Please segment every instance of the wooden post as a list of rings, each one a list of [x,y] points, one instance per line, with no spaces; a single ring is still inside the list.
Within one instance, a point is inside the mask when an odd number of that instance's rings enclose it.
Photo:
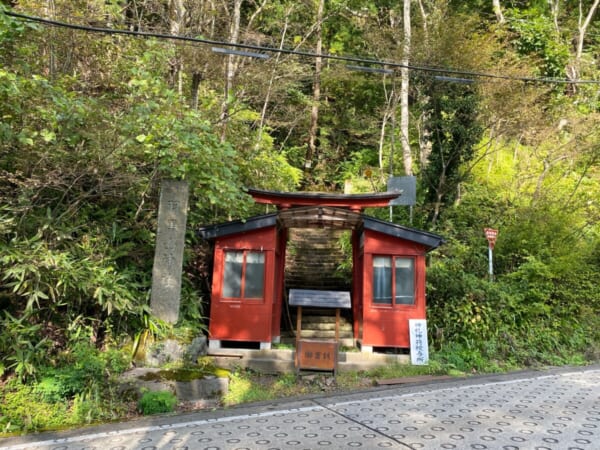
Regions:
[[[336,343],[339,343],[339,334],[340,314],[340,308],[336,308],[336,314],[335,333],[335,339]]]
[[[300,345],[301,333],[302,311],[302,306],[298,306],[297,309],[297,313],[296,336],[296,369],[298,373],[300,369]]]

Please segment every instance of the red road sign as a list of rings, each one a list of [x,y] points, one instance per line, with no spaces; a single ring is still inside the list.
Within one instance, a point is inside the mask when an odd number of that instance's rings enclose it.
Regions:
[[[488,228],[484,228],[485,235],[491,249],[493,249],[495,244],[498,233],[497,229]]]

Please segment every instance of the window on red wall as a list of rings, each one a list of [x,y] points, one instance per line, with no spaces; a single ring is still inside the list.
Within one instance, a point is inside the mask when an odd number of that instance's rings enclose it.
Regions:
[[[383,305],[414,305],[415,301],[415,285],[414,258],[391,256],[373,256],[373,300],[374,304]]]
[[[224,276],[223,287],[223,298],[258,299],[264,298],[264,287],[265,257],[263,252],[243,250],[237,251],[225,251],[225,258]]]

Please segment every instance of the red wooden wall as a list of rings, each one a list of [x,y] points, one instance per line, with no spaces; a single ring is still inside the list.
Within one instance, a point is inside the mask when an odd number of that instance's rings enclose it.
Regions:
[[[274,226],[217,238],[215,244],[212,294],[210,311],[209,338],[216,340],[258,342],[270,343],[280,335],[280,322],[283,294],[283,282],[287,233],[285,229],[280,231]],[[352,305],[354,337],[361,341],[362,346],[410,348],[408,319],[426,319],[425,282],[425,260],[426,248],[421,245],[376,231],[366,229],[361,233],[353,231],[353,249],[354,253]],[[378,255],[387,256],[413,257],[415,276],[415,305],[396,305],[374,304],[373,299],[373,258]],[[222,296],[224,265],[224,252],[229,249],[262,251],[265,255],[264,299],[227,299]]]
[[[426,319],[425,290],[425,248],[421,245],[370,230],[365,230],[360,249],[362,258],[362,316],[358,320],[362,323],[361,346],[410,348],[409,330],[409,319]],[[374,304],[373,299],[373,256],[391,256],[414,257],[415,286],[415,305],[390,305]]]
[[[210,310],[209,339],[256,342],[271,342],[272,336],[274,310],[280,310],[280,305],[275,305],[275,293],[279,292],[275,275],[281,276],[281,270],[276,270],[276,227],[268,227],[257,230],[218,238],[215,243],[212,293]],[[263,299],[225,299],[222,294],[224,267],[224,254],[226,250],[246,250],[261,251],[265,253],[264,295]]]

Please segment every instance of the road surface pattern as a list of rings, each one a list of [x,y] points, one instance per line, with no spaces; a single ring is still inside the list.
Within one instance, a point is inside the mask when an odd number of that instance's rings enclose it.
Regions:
[[[64,434],[45,434],[0,440],[0,449],[106,450],[263,449],[350,449],[355,448],[436,449],[539,449],[573,449],[600,450],[600,367],[496,376],[409,387],[405,386],[352,394],[339,395],[227,410],[164,417],[126,424],[120,424]]]

